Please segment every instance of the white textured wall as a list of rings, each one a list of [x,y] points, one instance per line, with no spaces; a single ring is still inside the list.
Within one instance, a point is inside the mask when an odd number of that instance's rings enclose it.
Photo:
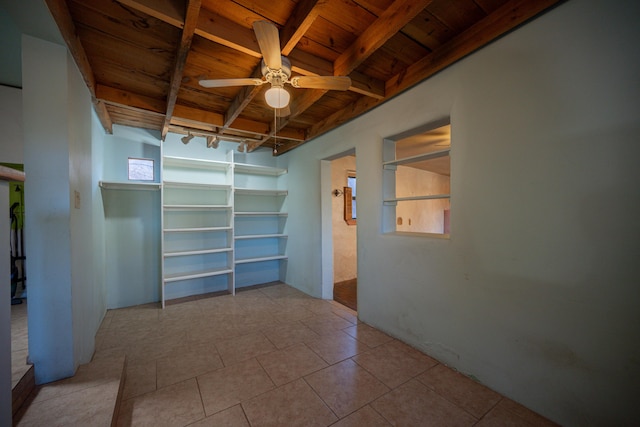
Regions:
[[[93,241],[98,237],[94,231],[94,203],[96,178],[92,169],[93,147],[92,138],[96,136],[93,127],[100,126],[94,119],[91,97],[86,85],[71,56],[67,54],[68,114],[69,165],[69,201],[71,205],[70,214],[72,303],[74,357],[76,367],[91,360],[95,347],[95,334],[106,311],[104,295],[105,291],[93,267],[95,248],[100,244]]]
[[[3,40],[0,44],[0,58],[3,58],[0,62],[0,85],[5,85],[17,88],[21,87],[21,31],[13,21],[3,4],[0,4],[0,40]],[[2,99],[2,93],[0,93],[0,99]]]
[[[107,292],[105,276],[107,268],[105,261],[105,240],[106,242],[104,209],[99,184],[103,174],[104,141],[106,134],[93,108],[91,118],[92,123],[91,150],[91,166],[92,174],[91,178],[90,201],[92,208],[92,223],[93,247],[91,251],[92,259],[92,270],[91,281],[93,288],[92,296],[93,300],[88,304],[96,313],[88,317],[91,323],[89,327],[97,330],[106,312],[107,304]]]
[[[638,2],[568,1],[377,109],[285,155],[290,165],[289,225],[289,283],[311,294],[321,295],[321,232],[320,187],[320,160],[356,147],[359,188],[358,248],[359,318],[417,347],[546,416],[565,425],[631,425],[637,420],[635,403],[640,375],[640,316],[639,311],[640,201],[637,196],[640,179],[638,135],[640,131],[640,52],[636,47],[640,32],[636,19],[640,11]],[[381,234],[382,138],[449,116],[452,124],[451,240]]]
[[[27,36],[23,36],[23,101],[25,173],[28,177],[25,183],[25,205],[29,206],[25,218],[25,246],[27,250],[27,259],[29,335],[29,355],[35,366],[36,383],[38,384],[69,376],[75,372],[71,291],[70,191],[69,162],[68,108],[69,102],[66,48]]]
[[[100,227],[95,221],[101,216],[94,213],[96,177],[93,172],[92,138],[100,134],[92,126],[91,101],[81,76],[64,47],[28,36],[23,36],[23,89],[24,157],[26,179],[25,204],[29,207],[25,220],[25,246],[27,250],[27,268],[29,304],[29,354],[35,366],[36,383],[40,384],[72,375],[79,364],[88,362],[93,353],[95,332],[105,312],[105,295],[101,279],[94,276],[102,272],[92,250],[102,246]],[[75,203],[76,192],[79,196],[79,204]]]
[[[0,85],[0,122],[2,131],[0,135],[0,162],[22,164],[24,163],[23,146],[22,96],[22,90],[15,88]]]

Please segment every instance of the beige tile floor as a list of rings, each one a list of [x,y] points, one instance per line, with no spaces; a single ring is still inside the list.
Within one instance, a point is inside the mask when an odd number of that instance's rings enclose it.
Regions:
[[[103,358],[81,366],[77,369],[76,374],[72,377],[36,387],[26,403],[19,409],[13,419],[14,427],[49,427],[90,426],[95,427],[111,425],[118,398],[125,362],[125,355],[115,357]]]
[[[359,321],[353,311],[336,303],[312,298],[284,284],[240,292],[236,295],[202,299],[169,306],[163,310],[154,304],[108,311],[97,335],[95,361],[126,357],[126,376],[117,426],[386,426],[393,425],[416,426],[434,425],[523,426],[554,425],[547,420],[399,341]]]

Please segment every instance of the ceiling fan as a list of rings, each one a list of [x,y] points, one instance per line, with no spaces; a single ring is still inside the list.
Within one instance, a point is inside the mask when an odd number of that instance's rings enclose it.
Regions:
[[[199,84],[204,87],[209,88],[235,86],[243,86],[262,85],[269,82],[271,86],[265,93],[265,99],[268,105],[278,111],[286,110],[290,100],[290,93],[284,89],[284,84],[289,84],[295,88],[305,88],[331,90],[347,90],[351,85],[351,78],[344,76],[296,76],[291,79],[291,62],[281,54],[278,28],[269,21],[254,21],[253,27],[263,57],[261,69],[264,78],[243,78],[200,80]]]

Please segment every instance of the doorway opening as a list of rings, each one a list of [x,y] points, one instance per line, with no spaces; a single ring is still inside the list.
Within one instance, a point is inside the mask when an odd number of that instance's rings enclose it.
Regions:
[[[331,224],[333,247],[332,259],[333,263],[333,300],[357,312],[357,181],[355,152],[350,152],[331,160]]]
[[[9,208],[8,215],[8,237],[9,259],[4,261],[10,264],[11,289],[10,294],[10,324],[11,346],[11,373],[12,407],[15,412],[31,391],[30,385],[33,384],[33,368],[27,363],[28,355],[27,295],[26,269],[25,264],[26,258],[24,244],[24,224],[25,214],[24,179],[16,181],[8,181],[8,204]],[[16,179],[20,179],[20,175],[24,170],[23,164],[0,163],[6,169],[16,170]],[[8,301],[3,302],[8,305]]]

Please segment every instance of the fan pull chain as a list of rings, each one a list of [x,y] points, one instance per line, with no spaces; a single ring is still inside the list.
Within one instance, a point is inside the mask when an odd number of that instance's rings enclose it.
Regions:
[[[277,140],[277,109],[274,108],[274,145],[273,154],[276,155],[277,153],[277,145],[278,147]]]

